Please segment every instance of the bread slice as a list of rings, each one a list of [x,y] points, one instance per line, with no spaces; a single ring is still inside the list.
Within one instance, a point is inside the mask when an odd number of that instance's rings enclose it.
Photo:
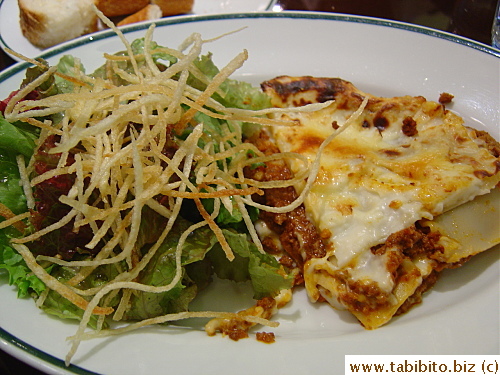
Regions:
[[[94,0],[97,7],[104,15],[108,17],[127,16],[137,12],[147,6],[151,2],[148,0]]]
[[[151,3],[159,6],[162,10],[163,16],[169,16],[188,13],[192,11],[194,0],[151,0]]]
[[[94,0],[18,0],[20,12],[20,24],[23,35],[34,45],[40,48],[46,48],[97,30],[97,16],[92,8]]]
[[[158,19],[162,17],[162,13],[161,9],[158,5],[150,4],[137,12],[125,18],[116,24],[117,26],[121,26],[133,23],[149,20],[153,20]]]

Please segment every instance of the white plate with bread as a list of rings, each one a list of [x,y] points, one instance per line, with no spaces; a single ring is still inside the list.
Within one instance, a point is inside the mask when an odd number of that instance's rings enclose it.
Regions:
[[[107,28],[99,20],[92,8],[93,3],[108,17],[117,24],[121,26],[133,23],[150,21],[164,17],[187,15],[200,15],[262,11],[271,10],[276,0],[48,0],[0,0],[0,47],[16,60],[21,60],[15,53],[32,58],[36,57],[46,49],[69,40]]]

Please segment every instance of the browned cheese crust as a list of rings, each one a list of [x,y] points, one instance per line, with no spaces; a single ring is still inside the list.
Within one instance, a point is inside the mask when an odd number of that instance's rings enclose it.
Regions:
[[[450,240],[433,225],[419,219],[451,210],[498,184],[500,145],[489,133],[465,127],[461,118],[447,110],[444,105],[454,99],[450,93],[441,94],[438,102],[427,101],[423,96],[405,96],[393,98],[378,97],[362,92],[351,83],[338,78],[293,77],[281,76],[261,84],[263,91],[269,94],[274,107],[293,108],[315,103],[333,102],[324,112],[309,115],[286,113],[281,118],[297,120],[302,124],[297,128],[271,129],[271,138],[265,133],[252,142],[271,152],[296,152],[313,158],[328,133],[339,128],[349,115],[359,108],[364,98],[368,98],[367,104],[356,123],[325,149],[320,175],[316,180],[321,185],[310,199],[295,212],[288,214],[262,214],[261,218],[279,235],[283,249],[303,271],[306,287],[312,300],[327,301],[333,306],[345,308],[353,313],[366,328],[373,329],[388,322],[392,316],[404,313],[422,301],[422,294],[433,286],[443,269],[458,267],[473,255],[473,251],[464,250],[454,253]],[[423,215],[394,231],[379,243],[366,247],[369,256],[357,249],[354,256],[338,255],[333,231],[347,231],[338,214],[347,220],[365,215],[362,194],[379,196],[378,205],[388,205],[375,213],[393,214],[417,202]],[[282,166],[252,172],[254,178],[275,178],[281,174],[288,178],[293,175],[294,166]],[[285,205],[298,195],[284,190],[276,193],[266,192],[264,197],[269,205]],[[382,276],[384,288],[379,285],[380,274],[371,279],[374,269],[360,266],[364,262],[380,265],[387,276]],[[301,238],[305,252],[290,239]],[[349,180],[344,191],[337,190],[343,180]],[[372,164],[381,169],[368,176]],[[455,168],[460,168],[460,182],[454,176]],[[307,237],[303,233],[304,227],[315,235]],[[335,221],[324,224],[322,216]],[[322,205],[329,205],[331,212],[323,210]],[[357,243],[362,238],[351,238],[351,243]],[[483,192],[476,188],[478,183],[484,186]],[[389,170],[392,174],[391,181],[386,177]],[[384,201],[383,197],[392,197],[390,201]],[[398,215],[390,220],[400,220]]]

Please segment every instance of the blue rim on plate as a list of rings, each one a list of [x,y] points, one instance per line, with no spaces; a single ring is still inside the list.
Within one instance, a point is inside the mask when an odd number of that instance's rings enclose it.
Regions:
[[[269,18],[312,19],[338,21],[367,24],[405,30],[443,39],[478,50],[500,58],[500,50],[488,45],[454,34],[431,28],[408,23],[379,18],[333,13],[301,11],[292,11],[274,12],[270,11],[277,0],[271,0],[265,12],[234,13],[207,15],[200,16],[196,15],[188,16],[180,16],[168,18],[163,18],[153,22],[158,26],[172,25],[186,23],[230,19]],[[116,34],[111,30],[104,30],[99,32],[83,36],[48,49],[41,53],[38,57],[48,58],[68,49],[69,48],[83,45],[94,41],[108,38]],[[152,22],[134,24],[121,29],[124,34],[135,31],[147,29]],[[6,47],[10,48],[5,42],[0,34],[0,44]],[[13,74],[23,68],[18,66],[16,70],[9,74]],[[0,78],[4,79],[10,77],[1,75]],[[0,6],[6,0],[0,0]]]
[[[37,362],[41,361],[47,364],[66,371],[70,371],[70,373],[81,375],[98,375],[97,373],[89,371],[75,365],[73,365],[66,367],[63,361],[42,351],[32,346],[20,339],[14,336],[0,327],[0,341],[3,341],[13,349],[18,349],[33,357],[33,362],[27,361],[25,362],[31,366],[35,366]],[[6,348],[2,348],[4,351],[17,358],[17,353],[13,350],[9,350]]]
[[[500,50],[481,43],[446,32],[407,23],[375,18],[340,14],[317,12],[301,12],[285,11],[280,12],[232,13],[220,15],[192,16],[184,16],[161,19],[154,23],[158,26],[163,26],[187,23],[219,20],[236,19],[279,18],[321,20],[366,24],[405,30],[447,40],[500,58]],[[28,359],[21,359],[34,367],[40,361],[52,367],[75,374],[96,375],[96,373],[75,365],[65,366],[64,361],[36,348],[16,337],[0,327],[0,341],[6,344],[1,348],[15,356],[19,356],[20,351],[30,355]],[[94,34],[78,38],[47,50],[39,55],[43,58],[48,58],[54,56],[74,47],[85,45],[94,41],[109,38],[117,35],[111,30],[106,30]],[[29,64],[25,62],[19,62],[0,73],[0,82],[25,69]],[[127,26],[122,29],[124,34],[148,28],[151,22]],[[273,5],[276,1],[271,1],[269,7]],[[3,42],[0,35],[0,42]]]

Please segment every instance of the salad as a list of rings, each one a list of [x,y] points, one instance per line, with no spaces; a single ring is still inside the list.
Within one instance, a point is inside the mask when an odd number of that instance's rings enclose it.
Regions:
[[[0,268],[9,273],[9,283],[16,286],[19,298],[32,297],[43,311],[61,318],[77,320],[80,324],[67,357],[68,365],[82,339],[118,333],[150,324],[166,323],[192,317],[216,318],[210,325],[209,334],[220,331],[237,340],[256,324],[276,325],[270,318],[293,287],[297,271],[264,251],[253,224],[260,210],[283,212],[300,205],[302,196],[288,207],[266,207],[254,200],[266,188],[290,186],[309,176],[301,175],[288,180],[259,181],[246,177],[245,170],[256,168],[271,160],[298,157],[286,154],[265,155],[245,138],[264,125],[287,126],[292,124],[267,116],[280,109],[271,108],[268,97],[250,84],[228,78],[247,58],[245,50],[222,69],[215,66],[210,55],[200,55],[204,40],[194,33],[177,49],[160,46],[152,40],[153,26],[144,37],[129,44],[123,37],[125,50],[105,57],[105,63],[93,73],[87,73],[77,57],[65,55],[56,66],[50,67],[43,61],[34,61],[19,89],[0,103],[0,142],[2,179],[0,185]],[[242,312],[190,311],[190,303],[216,278],[251,283],[256,306],[243,306]],[[229,322],[229,330],[222,328],[221,321]]]

